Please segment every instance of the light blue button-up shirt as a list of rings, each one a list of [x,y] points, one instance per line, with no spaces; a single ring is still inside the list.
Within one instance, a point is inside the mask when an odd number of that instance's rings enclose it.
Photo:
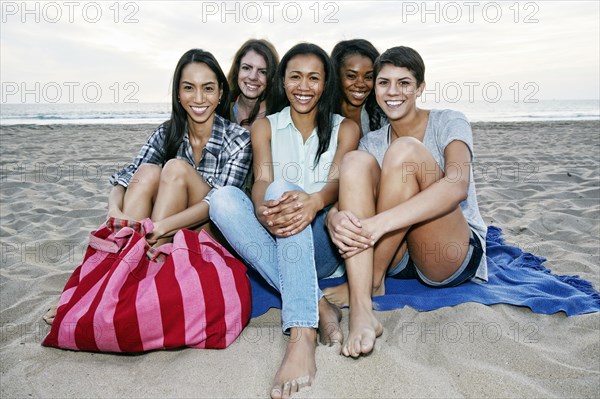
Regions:
[[[321,156],[318,163],[314,163],[319,144],[316,127],[305,142],[300,131],[294,126],[289,106],[277,113],[268,116],[271,126],[271,145],[274,179],[283,179],[300,187],[309,194],[320,191],[327,183],[330,170],[337,147],[339,127],[344,118],[338,114],[333,114],[333,126],[328,149]]]

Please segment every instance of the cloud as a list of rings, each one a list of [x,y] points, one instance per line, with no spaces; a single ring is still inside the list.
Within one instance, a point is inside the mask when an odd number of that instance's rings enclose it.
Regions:
[[[79,2],[70,16],[64,2],[52,2],[61,8],[62,18],[56,22],[47,22],[57,17],[45,3],[39,3],[38,12],[27,12],[11,9],[3,13],[0,70],[2,82],[80,82],[97,81],[106,86],[116,83],[135,82],[139,87],[140,101],[167,101],[171,75],[178,58],[188,49],[198,47],[213,52],[226,73],[237,47],[250,37],[265,38],[273,42],[281,55],[300,40],[314,42],[329,52],[337,41],[360,37],[368,39],[381,51],[396,45],[408,45],[418,50],[426,61],[428,81],[487,81],[491,79],[506,82],[535,80],[544,86],[540,92],[562,95],[553,85],[557,75],[566,76],[579,91],[575,97],[592,98],[598,96],[599,42],[599,6],[597,2],[447,2],[374,1],[366,2],[186,2],[139,1],[135,2]],[[4,12],[7,4],[19,8],[22,2],[3,2]],[[96,19],[98,6],[102,12],[95,22],[89,22]]]

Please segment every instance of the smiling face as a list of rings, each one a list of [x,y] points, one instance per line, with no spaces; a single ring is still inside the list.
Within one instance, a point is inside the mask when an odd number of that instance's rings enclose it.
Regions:
[[[416,100],[421,94],[425,87],[424,81],[419,87],[413,74],[406,67],[398,67],[391,64],[384,64],[376,78],[375,87],[375,93],[377,102],[390,121],[398,120],[416,110]]]
[[[205,64],[196,62],[188,64],[183,68],[180,82],[178,92],[179,101],[188,115],[188,123],[204,124],[208,121],[212,122],[213,116],[223,92],[219,85],[216,74]]]
[[[290,59],[286,66],[284,78],[285,93],[293,110],[300,114],[306,114],[315,111],[319,100],[323,92],[326,77],[324,66],[319,57],[313,54],[297,55]]]
[[[267,64],[263,56],[252,50],[250,50],[241,58],[238,76],[238,85],[241,91],[242,95],[250,99],[256,99],[264,92],[267,87]]]
[[[341,87],[343,92],[344,101],[350,105],[357,107],[361,107],[365,102],[368,96],[373,89],[374,83],[373,63],[370,58],[357,54],[346,58],[339,70]]]

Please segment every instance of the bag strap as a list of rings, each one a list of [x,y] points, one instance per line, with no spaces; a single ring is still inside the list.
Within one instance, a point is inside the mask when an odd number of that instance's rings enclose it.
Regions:
[[[156,248],[152,247],[149,248],[146,253],[146,256],[149,260],[159,262],[164,262],[168,256],[172,251],[173,243],[168,243]]]
[[[97,236],[92,232],[89,236],[89,245],[93,248],[104,252],[115,253],[119,252],[125,244],[127,238],[134,232],[136,232],[143,236],[153,231],[153,226],[152,221],[148,218],[139,222],[111,217],[106,221],[105,226],[114,234],[104,239]]]
[[[124,219],[120,219],[111,217],[107,220],[106,225],[115,235],[116,239],[129,237],[133,231],[143,236],[144,236],[152,232],[154,227],[151,219],[147,218],[139,222],[135,221],[131,221]],[[155,248],[156,247],[147,247],[146,256],[150,261],[164,262],[169,254],[172,252],[172,243],[168,243]]]
[[[108,239],[104,239],[97,237],[93,232],[89,234],[89,246],[97,250],[105,252],[113,253],[117,253],[121,248],[116,241]]]
[[[120,230],[125,227],[131,227],[135,232],[140,232],[142,228],[142,223],[135,221],[133,221],[111,217],[110,216],[106,222],[106,227],[114,233],[118,232]]]
[[[143,236],[152,232],[154,227],[152,221],[148,218],[144,219],[140,222],[136,221],[133,221],[111,217],[110,216],[106,222],[107,228],[111,231],[116,234],[124,228],[129,228]]]

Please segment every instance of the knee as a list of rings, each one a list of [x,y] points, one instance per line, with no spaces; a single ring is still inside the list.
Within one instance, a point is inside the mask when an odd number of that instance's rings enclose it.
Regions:
[[[362,171],[367,171],[373,168],[378,167],[378,163],[375,157],[371,154],[365,151],[355,150],[356,151],[351,151],[345,154],[342,161],[340,171],[340,176],[342,177],[347,176],[352,178]]]
[[[161,175],[161,180],[171,182],[176,181],[182,178],[194,168],[186,161],[179,159],[169,159],[164,166]]]
[[[420,155],[421,151],[426,150],[423,144],[418,139],[411,137],[401,137],[391,143],[385,154],[383,162],[382,169],[395,168],[404,166],[408,162],[417,162],[421,157]]]
[[[300,187],[283,179],[277,179],[271,183],[268,187],[265,193],[265,200],[270,200],[279,198],[284,192],[295,190],[299,190],[304,191]]]
[[[154,164],[141,164],[133,176],[127,189],[146,189],[151,190],[158,186],[158,184],[160,181],[162,169],[161,166]]]
[[[237,212],[240,205],[245,200],[249,200],[245,194],[237,187],[233,186],[224,186],[215,190],[211,196],[209,210],[209,215],[210,219],[218,223],[225,220],[231,220]]]

